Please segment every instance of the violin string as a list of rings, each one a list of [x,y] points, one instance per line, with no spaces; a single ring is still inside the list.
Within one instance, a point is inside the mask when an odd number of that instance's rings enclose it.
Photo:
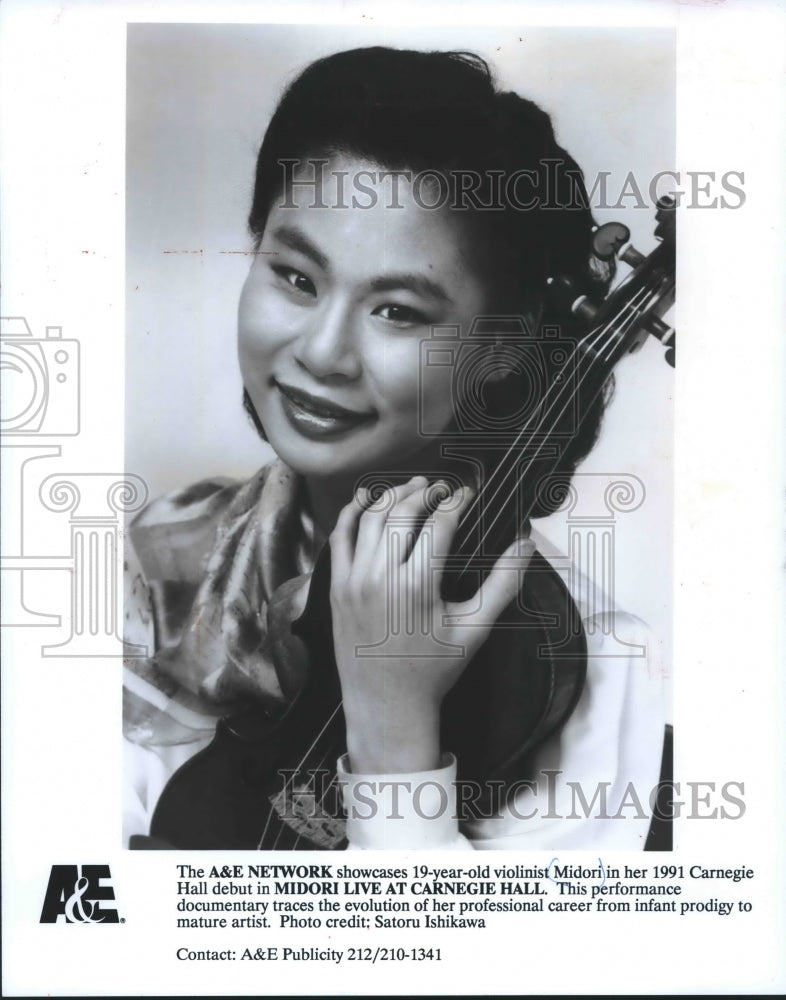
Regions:
[[[617,338],[617,343],[610,341],[606,346],[607,353],[606,357],[600,360],[610,361],[615,348],[633,326],[636,319],[645,312],[649,305],[649,301],[641,305],[631,302],[625,305],[635,314],[626,318],[624,322],[627,326],[623,330],[622,337]],[[521,485],[531,470],[545,442],[545,437],[530,459],[529,464],[522,469],[513,488],[506,500],[506,504],[516,496]],[[502,512],[504,504],[495,518],[494,518],[472,556],[476,556]],[[571,401],[569,398],[550,429],[552,431]],[[653,300],[658,296],[651,290],[647,290],[644,299]],[[594,358],[589,367],[586,374],[580,381],[577,391],[584,379],[589,376],[592,366],[598,358]],[[524,517],[529,517],[536,501],[533,499]],[[617,316],[614,321],[619,321]],[[511,471],[516,467],[511,467]]]
[[[568,358],[563,367],[557,374],[544,398],[544,402],[548,401],[549,393],[556,394],[557,399],[552,401],[540,419],[541,423],[530,433],[532,437],[538,434],[549,415],[552,406],[559,401],[559,393],[570,390],[570,382],[566,380],[560,385],[559,377],[575,364],[582,351],[593,350],[618,317],[614,317],[602,329],[594,328],[578,342],[572,356]],[[481,488],[465,514],[465,518],[469,517],[475,507],[482,503],[485,499],[483,495],[490,487],[495,477],[504,467],[511,454],[517,450],[523,437],[527,433],[528,425],[524,425],[520,430],[497,465],[488,480]],[[594,336],[596,343],[590,343]],[[495,499],[498,491],[490,499]]]
[[[620,313],[601,328],[592,331],[578,346],[573,356],[558,374],[564,374],[569,365],[574,364],[577,358],[581,358],[582,352],[588,353],[588,349],[594,354],[583,376],[572,390],[570,381],[555,381],[550,388],[554,397],[543,414],[538,425],[530,432],[533,438],[540,433],[544,433],[543,429],[555,406],[559,405],[562,395],[572,392],[565,403],[573,402],[583,381],[590,373],[594,364],[608,359],[601,356],[603,338],[614,324],[619,324]],[[529,426],[525,426],[520,431],[496,471],[503,466],[505,461],[520,444],[522,438],[527,432]],[[605,346],[608,349],[614,346],[610,339]],[[635,309],[634,303],[627,303],[626,308]],[[565,405],[556,418],[559,419],[564,412]],[[496,498],[499,487],[491,499]]]
[[[493,482],[495,477],[504,467],[506,462],[517,449],[528,428],[525,424],[519,431],[494,469],[486,482],[481,487],[465,513],[464,518],[469,518],[475,508],[483,502],[484,492],[488,490]],[[556,376],[540,405],[542,407],[544,403],[548,401],[548,394],[553,390],[555,385],[559,386],[559,377],[564,375],[567,370],[572,366],[582,350],[587,348],[587,342],[594,333],[592,330],[591,333],[581,340],[575,347],[572,355],[568,357],[565,363]],[[548,415],[548,411],[541,418],[542,422]],[[533,436],[538,432],[538,427],[532,432]]]
[[[315,800],[314,807],[315,812],[323,806],[325,799],[333,785],[337,783],[338,779],[337,773],[334,773],[330,781],[325,787],[319,800]],[[320,770],[324,767],[325,761],[333,748],[328,747],[318,763],[318,767],[314,770]],[[300,843],[303,838],[300,832],[297,831],[296,845]],[[338,703],[340,708],[343,704],[343,700]]]
[[[552,432],[566,410],[578,393],[582,383],[589,377],[593,366],[597,363],[610,360],[615,346],[612,340],[604,346],[608,353],[606,357],[596,354],[591,360],[586,372],[581,376],[573,394],[569,396],[547,432],[544,433],[539,444],[526,465],[518,476],[516,482],[478,543],[470,558],[474,559],[482,549],[483,545],[508,504],[516,495],[522,483],[531,470],[546,442],[548,434]],[[504,483],[515,470],[515,465],[511,464],[504,476],[502,482],[493,495],[490,502],[498,496]],[[637,314],[641,312],[638,306],[631,302],[614,318],[614,323],[619,323],[619,317],[626,309]],[[628,316],[624,322],[628,325],[622,336],[631,328],[636,316]],[[542,431],[544,420],[532,434],[532,438],[538,433]],[[524,517],[528,517],[535,503],[534,499]],[[605,334],[605,328],[600,334]],[[622,338],[617,337],[617,343]]]
[[[624,336],[632,328],[636,319],[645,313],[652,303],[656,302],[659,294],[653,289],[647,289],[644,304],[627,303],[636,315],[630,317],[626,321],[628,325],[620,341]],[[517,494],[522,484],[532,467],[537,456],[537,452],[528,465],[522,470],[508,499],[509,500]],[[604,360],[610,360],[616,345],[610,342],[607,346],[608,354]],[[529,517],[536,501],[533,499],[524,517]],[[481,544],[488,535],[488,531],[481,541]]]
[[[514,497],[524,477],[528,474],[546,442],[549,433],[553,431],[559,420],[576,397],[583,383],[590,375],[594,366],[610,359],[615,345],[615,340],[610,337],[608,341],[601,349],[610,352],[606,358],[596,350],[613,326],[615,339],[619,342],[620,317],[626,312],[638,312],[636,304],[631,301],[600,329],[592,331],[578,346],[568,364],[573,364],[581,351],[586,351],[588,341],[594,336],[595,343],[589,345],[592,351],[590,363],[574,388],[569,384],[553,382],[552,387],[556,386],[555,397],[550,402],[538,425],[530,433],[530,441],[538,435],[543,435],[534,455],[530,459],[529,463],[519,477],[515,486],[483,535],[468,561],[476,557],[510,499]],[[526,425],[518,434],[487,482],[479,492],[470,509],[475,508],[482,499],[486,508],[497,498],[515,468],[514,464],[509,465],[490,498],[487,495],[497,473],[502,469],[512,452],[518,449],[524,436],[529,430]],[[568,396],[548,431],[542,430],[555,406],[559,405],[564,394]],[[623,322],[631,328],[635,316],[627,316]],[[646,289],[636,294],[646,299]],[[459,575],[460,579],[466,569]]]
[[[290,780],[289,785],[285,785],[282,791],[284,798],[284,809],[290,808],[287,797],[293,789],[298,774],[303,768],[306,762],[306,758],[314,749],[320,737],[317,737],[299,764]],[[279,826],[272,846],[266,849],[278,850],[279,841],[286,825],[283,819],[279,818]],[[330,751],[328,747],[317,763],[317,767],[310,770],[318,770],[322,768]],[[273,813],[271,808],[260,843],[260,850],[266,836],[269,823]],[[334,719],[343,702],[341,700],[332,713],[327,725]],[[303,838],[300,832],[292,827],[296,834],[294,850]],[[320,807],[324,799],[324,794],[319,803]],[[311,778],[307,786],[311,784]]]
[[[338,782],[338,776],[335,772],[330,782],[325,787],[321,796],[318,801],[315,801],[314,809],[321,808],[332,786]],[[335,748],[328,746],[317,764],[316,770],[322,769],[328,756]],[[303,837],[299,830],[296,833],[295,848],[299,845]],[[343,707],[343,699],[340,699],[336,709],[331,716],[331,721],[335,716],[337,711]],[[277,849],[278,841],[283,828],[282,825],[277,835],[272,849]],[[300,766],[302,767],[305,762],[305,756]]]
[[[292,776],[284,785],[282,791],[284,795],[286,809],[286,796],[294,787],[297,776],[304,768],[310,755],[315,749],[323,736],[341,709],[344,701],[340,699],[338,703],[330,714],[320,730],[305,751],[294,769]],[[260,843],[264,840],[272,813],[271,809]],[[277,835],[272,849],[276,849],[283,827],[283,823]],[[326,752],[320,761],[320,767],[324,762]],[[300,835],[298,834],[297,844],[300,840]]]
[[[291,778],[283,786],[282,791],[285,797],[294,785],[298,773],[303,769],[308,757],[314,750],[322,737],[341,709],[343,704],[342,700],[339,701],[319,731],[305,751],[303,755],[295,768]],[[269,813],[259,844],[261,850],[261,846],[267,834],[273,810]],[[280,834],[280,830],[275,842],[277,844]],[[272,849],[276,849],[275,845]]]
[[[325,762],[332,748],[328,747],[319,760],[316,767],[310,768],[312,775],[305,787],[310,788],[313,782],[313,772],[319,771],[323,769]],[[280,838],[284,829],[284,823],[280,822],[271,850],[277,850]],[[326,795],[333,783],[332,779],[318,802],[315,802],[314,809],[315,814],[317,808],[322,806]],[[304,838],[300,830],[290,827],[295,831],[296,837],[293,849],[298,849],[298,846]],[[342,700],[336,708],[340,708],[343,703]]]

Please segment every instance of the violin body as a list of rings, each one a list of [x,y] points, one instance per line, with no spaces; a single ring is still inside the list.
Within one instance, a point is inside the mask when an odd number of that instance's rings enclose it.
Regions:
[[[329,609],[330,558],[327,546],[317,560],[304,613],[292,624],[285,654],[294,672],[301,672],[304,655],[310,664],[301,690],[279,715],[259,705],[219,721],[213,743],[184,764],[170,780],[160,798],[151,824],[151,836],[169,846],[182,849],[340,849],[346,846],[335,765],[345,750],[345,732]],[[460,781],[473,782],[472,808],[485,812],[504,803],[504,787],[527,777],[531,752],[566,721],[581,693],[586,670],[586,642],[577,609],[559,575],[537,552],[531,561],[522,591],[442,703],[442,744],[458,756]]]

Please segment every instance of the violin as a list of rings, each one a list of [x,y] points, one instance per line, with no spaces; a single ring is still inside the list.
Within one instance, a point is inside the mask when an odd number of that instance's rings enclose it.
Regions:
[[[283,710],[256,703],[219,720],[212,743],[185,763],[169,780],[154,812],[149,843],[132,846],[208,849],[312,850],[345,848],[346,840],[335,762],[345,751],[345,731],[330,614],[330,550],[326,544],[308,581],[298,578],[282,586],[269,602],[268,627],[288,704]],[[549,442],[580,392],[583,405],[599,395],[618,361],[653,335],[665,346],[667,363],[675,364],[675,332],[663,319],[675,300],[675,199],[664,196],[656,206],[655,250],[645,256],[629,245],[630,230],[619,222],[606,223],[595,230],[583,283],[557,276],[548,279],[548,305],[574,340],[563,365],[529,419],[506,444],[461,521],[442,584],[445,600],[462,600],[475,593],[500,552],[519,531],[542,492],[562,488],[566,484],[552,473],[560,459]],[[533,752],[566,723],[581,694],[586,674],[586,640],[578,610],[562,579],[536,551],[524,575],[518,598],[508,607],[442,703],[441,744],[457,754],[459,782],[474,782],[477,809],[500,808],[511,784],[528,776]],[[630,273],[609,292],[619,259],[629,265]],[[510,317],[510,326],[520,340],[520,318]],[[491,326],[499,336],[499,318]]]

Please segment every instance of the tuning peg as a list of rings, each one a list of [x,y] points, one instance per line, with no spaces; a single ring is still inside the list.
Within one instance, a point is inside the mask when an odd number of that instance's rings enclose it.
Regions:
[[[594,255],[602,260],[611,260],[619,250],[630,238],[630,230],[623,224],[616,222],[610,222],[602,225],[595,230],[592,239],[592,250]]]
[[[624,224],[611,222],[596,228],[593,233],[591,249],[587,262],[587,275],[591,283],[589,294],[600,301],[606,294],[615,276],[617,268],[617,252],[630,239],[630,231]]]
[[[645,259],[644,255],[642,254],[631,244],[626,247],[624,251],[620,254],[620,258],[632,268],[638,267]]]
[[[651,315],[647,317],[644,325],[648,332],[653,335],[667,348],[665,358],[671,367],[675,367],[676,341],[676,332],[674,328],[665,323],[656,315]]]
[[[674,234],[676,222],[676,199],[670,195],[664,195],[656,202],[656,225],[654,234],[658,239],[663,239]]]

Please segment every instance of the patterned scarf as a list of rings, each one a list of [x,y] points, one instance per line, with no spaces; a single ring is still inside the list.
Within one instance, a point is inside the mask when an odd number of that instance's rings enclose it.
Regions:
[[[212,734],[217,719],[252,699],[281,708],[291,694],[277,669],[267,628],[269,602],[281,584],[310,571],[322,542],[304,508],[301,480],[278,460],[243,485],[223,480],[206,481],[153,502],[132,522],[126,554],[126,638],[155,651],[148,659],[127,659],[124,698],[124,732],[131,741],[149,747],[188,743]]]

